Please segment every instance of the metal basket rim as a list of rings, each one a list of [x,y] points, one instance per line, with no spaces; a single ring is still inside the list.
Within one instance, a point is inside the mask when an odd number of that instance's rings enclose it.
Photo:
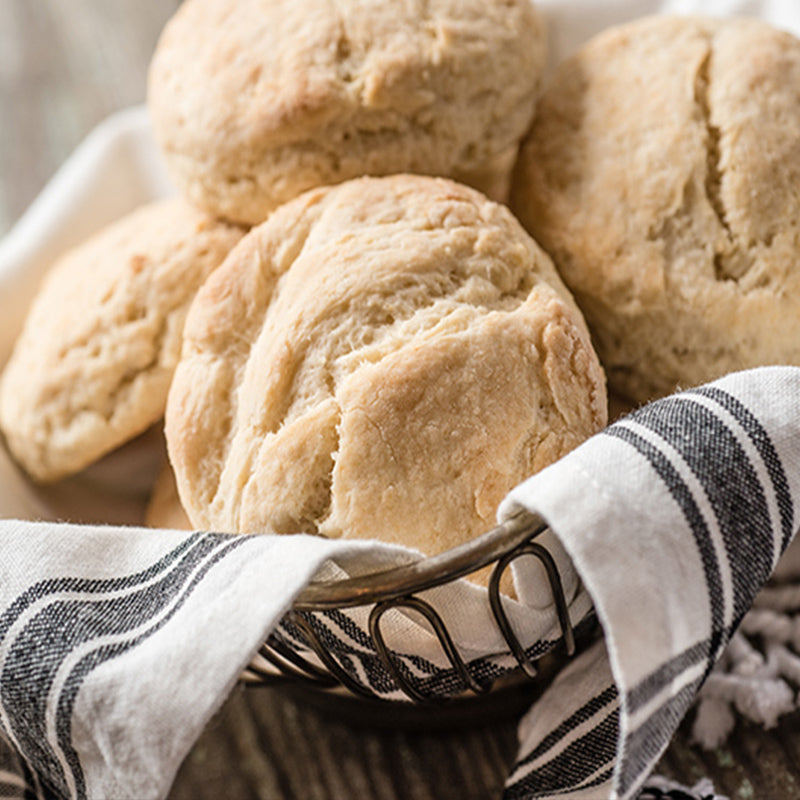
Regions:
[[[371,604],[394,599],[433,588],[465,576],[498,560],[525,542],[539,535],[548,526],[540,515],[520,508],[500,524],[474,539],[436,555],[405,565],[349,578],[310,582],[295,599],[292,606],[295,611],[325,611]]]

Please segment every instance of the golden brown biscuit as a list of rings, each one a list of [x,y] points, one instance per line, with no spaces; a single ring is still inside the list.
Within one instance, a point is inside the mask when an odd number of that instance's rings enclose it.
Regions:
[[[108,227],[60,259],[49,272],[29,312],[26,323],[0,381],[0,424],[14,458],[38,481],[52,481],[78,471],[147,428],[163,415],[167,392],[180,349],[182,329],[188,305],[200,285],[243,234],[243,230],[215,221],[176,198],[147,205]]]
[[[192,526],[182,505],[178,494],[173,469],[166,459],[160,469],[152,490],[145,512],[145,523],[148,527],[181,530],[192,530]]]
[[[401,3],[370,0],[187,0],[164,29],[151,65],[147,95],[154,128],[174,180],[195,204],[225,218],[253,224],[263,221],[270,210],[306,190],[366,174],[383,175],[401,172],[447,175],[503,194],[519,141],[529,125],[545,59],[544,25],[528,0],[417,0]]]
[[[712,379],[732,370],[772,363],[800,363],[800,41],[756,20],[716,20],[655,17],[601,33],[560,67],[539,103],[536,120],[521,151],[513,182],[512,208],[553,259],[586,316],[612,388],[638,402]]]
[[[167,443],[183,504],[194,526],[228,532],[320,533],[329,537],[376,538],[435,553],[492,528],[497,505],[512,486],[552,462],[605,425],[607,411],[603,376],[581,317],[547,257],[505,208],[450,180],[410,176],[360,179],[307,193],[285,205],[247,235],[197,295],[187,320],[182,357],[170,392],[166,416]]]

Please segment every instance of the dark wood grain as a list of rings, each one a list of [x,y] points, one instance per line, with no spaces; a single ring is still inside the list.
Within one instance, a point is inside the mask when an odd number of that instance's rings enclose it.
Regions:
[[[247,689],[237,688],[182,764],[170,800],[342,800],[354,798],[381,800],[484,800],[498,797],[517,745],[514,720],[486,720],[484,725],[444,733],[378,730],[351,725],[342,715],[332,718],[290,697],[283,688]],[[112,111],[144,100],[146,68],[161,27],[178,3],[169,0],[0,0],[0,236],[10,227],[65,158],[92,127]],[[800,797],[800,718],[796,714],[768,732],[742,724],[726,747],[707,753],[689,745],[688,727],[682,729],[659,768],[663,773],[690,783],[707,774],[733,800],[792,800]]]
[[[354,700],[352,714],[333,716],[289,695],[285,688],[279,687],[237,689],[210,725],[184,763],[174,785],[170,800],[190,800],[197,797],[280,798],[287,800],[344,800],[348,798],[373,798],[377,800],[438,800],[457,797],[461,800],[482,800],[499,796],[516,751],[516,720],[475,720],[474,725],[451,731],[364,728],[358,722],[358,701]]]

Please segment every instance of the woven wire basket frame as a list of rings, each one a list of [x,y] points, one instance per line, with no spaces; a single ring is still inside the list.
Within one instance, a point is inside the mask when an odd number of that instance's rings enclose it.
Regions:
[[[545,569],[564,643],[562,656],[571,657],[576,653],[576,640],[562,583],[555,561],[546,548],[535,541],[548,527],[538,515],[521,511],[478,538],[440,554],[411,564],[354,578],[310,583],[296,599],[287,615],[289,622],[300,630],[324,668],[320,667],[271,638],[259,649],[259,655],[278,671],[267,671],[252,662],[244,676],[249,682],[268,683],[285,678],[306,682],[322,688],[343,687],[354,695],[372,700],[382,698],[354,680],[326,648],[305,615],[312,613],[372,606],[368,624],[369,634],[378,656],[400,690],[414,703],[440,702],[442,698],[433,698],[421,692],[409,682],[400,669],[382,633],[381,618],[391,608],[405,608],[421,614],[432,628],[450,664],[462,681],[465,696],[489,693],[493,685],[479,683],[471,674],[440,615],[428,601],[418,596],[421,592],[456,580],[493,564],[488,586],[488,597],[492,615],[523,676],[532,681],[539,677],[538,662],[553,656],[549,652],[534,661],[527,656],[505,613],[500,588],[501,579],[513,561],[527,555],[536,557]]]

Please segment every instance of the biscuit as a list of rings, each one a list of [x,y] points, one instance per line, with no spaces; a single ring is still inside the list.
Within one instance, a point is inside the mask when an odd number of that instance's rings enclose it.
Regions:
[[[445,175],[503,194],[519,141],[530,123],[545,61],[545,27],[529,0],[441,0],[394,3],[365,0],[187,0],[163,30],[149,70],[148,101],[154,129],[174,181],[194,204],[222,217],[250,224],[260,223],[273,208],[309,189],[367,174],[384,175],[402,172]]]
[[[166,461],[162,465],[153,486],[145,511],[145,525],[149,527],[176,530],[192,530],[192,526],[181,503],[171,465]]]
[[[445,179],[403,175],[360,179],[308,192],[282,207],[244,238],[199,292],[187,316],[183,350],[166,406],[166,437],[181,500],[195,527],[226,532],[316,533],[335,538],[376,538],[435,554],[493,527],[497,504],[514,485],[561,456],[604,425],[607,413],[604,378],[581,316],[546,255],[506,209],[473,190]]]
[[[215,221],[174,198],[145,206],[108,227],[61,258],[50,270],[27,316],[26,323],[0,381],[0,424],[12,455],[31,476],[45,483],[73,474],[149,427],[163,415],[169,383],[179,354],[183,326],[189,302],[204,279],[220,263],[243,234],[243,230]]]
[[[510,206],[552,257],[586,317],[611,388],[637,402],[710,380],[731,371],[771,363],[800,364],[800,40],[758,21],[654,17],[604,32],[560,66],[539,102],[536,120],[521,150],[513,181]]]

